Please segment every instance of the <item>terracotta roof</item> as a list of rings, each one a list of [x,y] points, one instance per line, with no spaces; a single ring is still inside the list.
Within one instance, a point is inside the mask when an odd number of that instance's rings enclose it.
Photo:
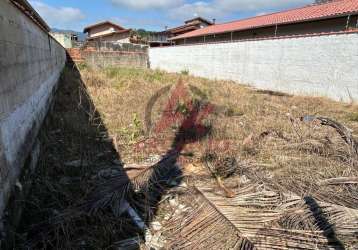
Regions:
[[[296,23],[323,19],[327,19],[339,16],[358,13],[358,0],[337,0],[329,3],[312,5],[311,5],[286,11],[265,15],[250,18],[227,23],[220,24],[209,26],[205,28],[196,30],[170,39],[172,40],[214,34],[236,31],[245,30],[262,27],[285,24]]]
[[[188,20],[185,21],[185,24],[180,26],[171,28],[166,30],[166,32],[170,32],[175,35],[175,33],[188,32],[199,29],[200,28],[196,26],[201,23],[199,22],[204,22],[208,24],[208,25],[212,25],[212,22],[209,21],[201,17],[198,17]],[[194,21],[198,21],[197,22],[193,23]]]
[[[90,29],[100,26],[107,24],[111,25],[112,26],[117,27],[119,29],[124,30],[126,29],[121,26],[112,22],[108,21],[104,21],[102,22],[101,22],[85,27],[83,32],[85,33],[89,31]]]
[[[198,29],[199,28],[194,25],[183,25],[181,26],[169,29],[166,31],[170,31],[170,32],[175,34],[176,33],[177,33],[189,30],[190,31]]]

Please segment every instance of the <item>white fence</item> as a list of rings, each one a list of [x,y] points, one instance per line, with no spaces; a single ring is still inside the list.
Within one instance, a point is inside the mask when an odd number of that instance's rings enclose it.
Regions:
[[[189,71],[192,75],[215,79],[233,80],[243,84],[247,84],[258,88],[284,92],[292,94],[329,97],[335,100],[347,102],[358,101],[358,33],[342,34],[276,39],[268,40],[246,41],[227,43],[193,45],[157,48],[150,48],[149,55],[151,68],[157,68],[171,72]]]

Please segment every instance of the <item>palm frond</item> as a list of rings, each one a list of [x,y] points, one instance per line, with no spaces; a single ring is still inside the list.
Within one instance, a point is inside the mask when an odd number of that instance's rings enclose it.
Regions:
[[[344,239],[344,242],[355,244],[358,230],[357,210],[324,202],[312,201],[309,199],[303,199],[297,195],[277,192],[261,185],[256,185],[250,184],[238,191],[236,197],[229,199],[209,187],[202,186],[197,189],[218,212],[228,220],[241,234],[241,236],[246,238],[250,241],[259,249],[290,249],[294,248],[307,249],[342,249],[343,246],[339,239]]]
[[[353,153],[356,157],[358,154],[358,144],[356,140],[354,139],[350,129],[343,125],[338,122],[326,117],[307,116],[302,118],[304,120],[308,121],[317,120],[324,126],[328,126],[334,128],[341,137],[350,147]]]
[[[82,207],[91,214],[110,207],[114,213],[118,216],[122,214],[126,209],[127,200],[133,193],[138,191],[145,192],[154,187],[154,186],[162,181],[163,176],[167,175],[176,165],[176,160],[178,156],[178,153],[173,153],[168,155],[155,164],[144,164],[128,166],[125,172],[117,174],[100,183],[95,191],[85,203]]]
[[[296,197],[295,202],[296,203],[294,207],[287,210],[286,211],[282,219],[284,221],[287,223],[289,219],[295,217],[295,224],[301,226],[306,223],[310,222],[314,224],[314,228],[319,229],[319,228],[324,229],[329,233],[334,232],[338,238],[344,239],[345,242],[358,242],[357,238],[358,232],[358,210],[326,202],[320,201],[313,201],[310,199],[303,199],[299,197]],[[325,218],[322,220],[313,220],[313,218]],[[279,208],[284,210],[284,205]],[[296,214],[298,216],[293,216]]]
[[[184,216],[174,217],[168,224],[172,225],[170,231],[171,238],[169,238],[166,249],[237,249],[248,250],[255,249],[252,243],[246,238],[241,236],[242,234],[238,229],[203,196],[195,196],[196,198],[191,201],[191,209],[188,210]],[[197,190],[191,190],[192,194],[197,193]]]

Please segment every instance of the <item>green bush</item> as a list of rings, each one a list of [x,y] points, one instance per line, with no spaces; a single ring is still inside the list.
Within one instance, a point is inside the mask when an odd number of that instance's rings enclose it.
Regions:
[[[84,70],[88,68],[88,65],[84,62],[79,63],[77,64],[77,68],[80,70]]]

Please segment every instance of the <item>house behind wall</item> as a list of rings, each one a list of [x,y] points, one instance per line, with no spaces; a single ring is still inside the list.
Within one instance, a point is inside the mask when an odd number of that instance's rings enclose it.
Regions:
[[[84,33],[88,33],[87,41],[109,42],[128,43],[130,43],[131,30],[130,29],[126,29],[114,23],[107,21],[99,23],[87,27],[84,29]]]
[[[209,27],[198,32],[194,31],[170,39],[177,45],[218,42],[227,42],[239,40],[260,39],[290,36],[297,36],[337,32],[341,32],[350,31],[358,29],[358,1],[352,0],[341,0],[323,4],[311,5],[300,8],[282,12],[235,21],[230,23],[220,24]]]
[[[76,35],[69,33],[54,32],[50,32],[50,35],[56,40],[65,48],[73,48],[75,44],[78,40],[78,38]]]
[[[169,39],[189,32],[192,31],[200,29],[213,25],[215,21],[211,22],[204,18],[200,17],[199,17],[194,18],[189,20],[186,20],[183,25],[165,30],[160,32],[154,32],[149,36],[148,41],[150,47],[157,47],[168,46],[172,44],[172,43]]]
[[[103,35],[99,37],[101,38],[91,38],[87,40],[91,41],[98,41],[103,42],[116,43],[130,43],[130,35],[127,33],[116,33],[114,34]]]
[[[326,20],[315,21],[295,24],[291,24],[279,26],[276,31],[276,26],[255,29],[243,31],[237,31],[226,33],[216,34],[199,37],[195,37],[186,39],[186,41],[183,39],[178,40],[175,44],[179,45],[200,43],[221,42],[230,41],[243,40],[258,39],[262,38],[283,37],[287,36],[308,35],[312,34],[325,33],[338,32],[355,29],[357,24],[358,19],[357,15],[350,17],[347,27],[347,17],[342,17]]]

